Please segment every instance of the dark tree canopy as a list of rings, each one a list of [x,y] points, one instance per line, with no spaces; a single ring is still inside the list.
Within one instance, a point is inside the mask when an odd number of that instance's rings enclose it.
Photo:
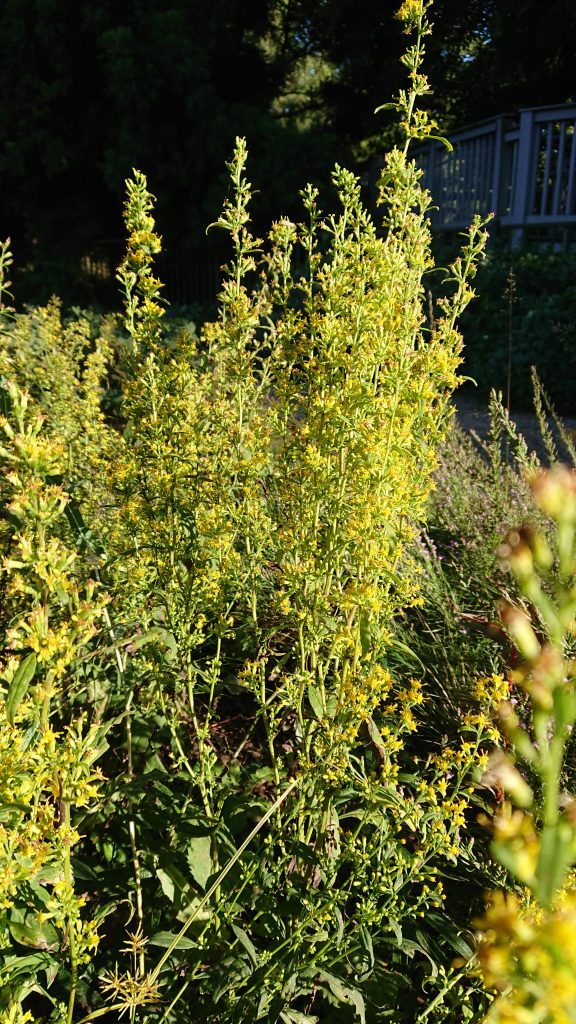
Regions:
[[[576,5],[570,0],[506,0],[467,0],[466,4],[453,0],[442,0],[437,9],[438,30],[429,43],[431,78],[436,90],[439,110],[448,118],[451,125],[458,125],[526,107],[570,102],[576,100]]]
[[[261,224],[297,209],[298,191],[307,181],[326,182],[335,159],[356,166],[382,150],[392,120],[373,109],[393,96],[404,81],[399,59],[406,42],[394,14],[399,0],[200,0],[91,0],[90,4],[61,0],[5,0],[0,7],[0,36],[2,40],[0,130],[0,235],[12,235],[17,261],[78,260],[99,241],[119,238],[123,181],[135,165],[143,170],[159,200],[158,221],[168,245],[199,247],[203,242],[205,225],[215,218],[226,189],[226,166],[236,134],[248,137],[251,176],[258,193],[255,213]],[[435,34],[427,41],[428,71],[435,92],[431,102],[443,129],[527,105],[566,101],[575,97],[576,7],[571,0],[510,0],[436,0],[432,14]]]
[[[225,0],[94,0],[89,4],[73,4],[68,0],[7,0],[0,10],[0,28],[4,56],[0,66],[0,84],[4,101],[0,109],[1,233],[12,235],[17,260],[78,258],[97,240],[118,238],[124,180],[135,166],[144,170],[159,201],[158,220],[167,240],[199,244],[219,208],[227,185],[225,162],[230,156],[236,134],[246,134],[250,140],[252,173],[263,220],[279,215],[309,178],[315,178],[334,158],[338,150],[331,135],[302,131],[299,125],[283,120],[270,109],[289,70],[290,53],[269,53],[261,42],[269,29],[273,4],[268,0],[253,0],[248,4]]]

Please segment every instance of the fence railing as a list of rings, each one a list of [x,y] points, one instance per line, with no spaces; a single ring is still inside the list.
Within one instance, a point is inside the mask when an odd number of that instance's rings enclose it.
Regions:
[[[435,139],[414,147],[415,158],[424,172],[423,182],[432,194],[436,208],[432,213],[432,223],[435,230],[456,231],[465,228],[475,214],[495,213],[495,228],[510,229],[514,245],[527,236],[547,237],[562,244],[576,241],[576,104],[522,109],[516,118],[505,115],[484,121],[449,135],[452,151]]]
[[[207,245],[202,249],[170,250],[162,252],[155,260],[155,272],[163,284],[163,293],[172,307],[186,306],[196,304],[205,307],[212,305],[221,286],[222,275],[221,266],[225,261],[225,252]],[[105,303],[117,298],[119,291],[115,276],[116,270],[123,256],[125,243],[123,239],[106,239],[95,242],[90,252],[82,258],[79,269],[76,273],[77,285],[83,284],[88,292],[91,287],[94,298]]]
[[[412,151],[423,172],[423,183],[432,195],[436,207],[431,212],[432,227],[438,231],[457,232],[465,229],[477,213],[483,216],[494,212],[494,230],[507,230],[514,245],[527,238],[539,238],[563,247],[576,244],[576,104],[522,109],[516,117],[502,115],[449,134],[452,152],[436,139],[414,146]],[[166,287],[165,293],[174,305],[211,304],[220,286],[220,266],[224,259],[222,252],[206,247],[182,253],[164,253],[158,263],[158,272]],[[124,242],[118,240],[95,242],[94,251],[83,259],[81,269],[86,287],[109,289],[109,294],[117,294],[114,273],[122,255]],[[380,167],[374,161],[366,178],[367,187],[374,190]]]

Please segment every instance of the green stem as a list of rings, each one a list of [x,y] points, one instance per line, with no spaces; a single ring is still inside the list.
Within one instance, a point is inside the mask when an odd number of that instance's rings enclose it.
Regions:
[[[284,791],[269,808],[221,871],[216,879],[172,941],[170,945],[160,959],[150,976],[149,980],[151,985],[155,983],[167,961],[196,918],[220,887],[224,879],[241,857],[252,841],[285,800],[301,782],[302,777],[292,780]],[[84,1024],[83,1020],[80,1024]]]
[[[425,1020],[436,1007],[441,1005],[446,994],[465,977],[471,975],[471,966],[474,962],[475,958],[467,963],[465,969],[459,972],[448,982],[444,986],[443,988],[421,1014],[416,1018],[415,1024]]]
[[[67,1024],[72,1024],[75,1003],[77,984],[77,959],[76,938],[74,928],[74,922],[70,920],[68,926],[68,936],[71,978],[71,984],[68,1002]],[[66,891],[66,901],[70,903],[74,893],[74,888],[69,843],[66,843],[64,851],[64,879]],[[66,829],[70,830],[70,807],[68,801],[63,801],[64,811],[64,825]]]
[[[139,927],[143,932],[144,916],[140,860],[138,850],[135,820],[131,815],[128,822],[128,828],[136,896],[136,910]],[[131,688],[125,705],[126,721],[126,732],[128,775],[131,782],[134,777],[132,746],[132,727],[131,708],[134,692]],[[145,957],[144,948],[142,948],[139,957],[139,964],[140,974],[143,978],[145,972]]]
[[[199,765],[199,776],[197,780],[204,809],[207,816],[212,818],[212,809],[206,784],[206,776],[204,756],[204,750],[205,746],[203,729],[201,729],[196,711],[194,691],[194,682],[195,674],[192,663],[190,651],[188,652],[187,663],[187,690],[191,716],[195,734],[198,745]]]

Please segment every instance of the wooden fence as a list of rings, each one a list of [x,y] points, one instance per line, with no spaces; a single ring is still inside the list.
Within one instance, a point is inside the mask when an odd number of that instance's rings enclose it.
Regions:
[[[565,247],[576,244],[576,104],[522,109],[516,119],[505,115],[484,121],[449,135],[452,151],[435,139],[414,147],[415,159],[424,172],[423,182],[432,194],[436,207],[431,216],[433,228],[442,231],[458,231],[464,229],[477,212],[483,216],[491,212],[495,215],[495,230],[508,230],[514,245],[525,239],[540,239]]]

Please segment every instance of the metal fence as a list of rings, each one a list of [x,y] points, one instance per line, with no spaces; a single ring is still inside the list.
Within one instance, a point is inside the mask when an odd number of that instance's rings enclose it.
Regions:
[[[203,248],[164,251],[154,260],[154,272],[163,284],[163,295],[173,307],[196,305],[207,307],[212,305],[221,286],[222,276],[221,266],[225,261],[226,252],[207,245]],[[110,304],[118,294],[118,285],[116,279],[116,270],[123,256],[125,244],[123,239],[106,239],[95,242],[89,253],[82,258],[79,269],[75,271],[76,284],[85,288],[88,298]]]
[[[423,183],[431,193],[436,207],[431,216],[433,228],[443,231],[456,231],[464,229],[476,213],[484,216],[491,212],[495,214],[495,228],[509,230],[514,245],[528,238],[540,238],[564,246],[576,244],[576,104],[522,109],[516,119],[505,115],[478,123],[448,136],[453,148],[451,152],[440,142],[433,139],[414,147],[414,156],[424,172]]]
[[[436,139],[412,147],[413,156],[423,171],[423,183],[432,195],[435,207],[431,212],[432,227],[438,231],[456,233],[467,228],[474,215],[494,213],[494,231],[508,233],[513,245],[525,240],[537,240],[563,248],[576,246],[576,104],[522,109],[516,117],[502,115],[476,124],[449,135],[452,152]],[[181,252],[167,250],[158,261],[155,269],[165,284],[165,294],[173,305],[208,304],[213,302],[221,282],[221,267],[226,251],[206,246]],[[83,259],[80,271],[88,296],[101,294],[110,299],[117,291],[114,275],[125,245],[120,239],[95,242],[94,251]],[[375,162],[369,169],[366,181],[370,191],[374,191],[379,169]]]

